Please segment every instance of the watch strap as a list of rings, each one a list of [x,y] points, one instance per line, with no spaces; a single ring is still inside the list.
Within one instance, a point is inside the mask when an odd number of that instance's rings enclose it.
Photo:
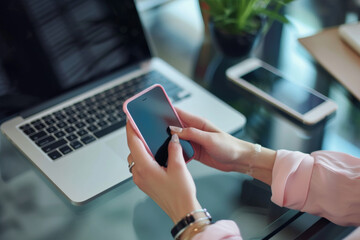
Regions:
[[[205,220],[209,220],[211,223],[211,216],[205,208],[204,209],[200,209],[193,211],[189,213],[183,218],[172,228],[171,233],[174,238],[177,239],[186,229],[188,227],[196,222],[202,221]],[[196,214],[198,213],[204,213],[202,214]]]

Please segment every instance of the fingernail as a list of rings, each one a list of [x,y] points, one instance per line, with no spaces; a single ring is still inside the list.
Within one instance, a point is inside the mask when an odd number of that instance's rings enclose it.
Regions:
[[[183,129],[179,127],[173,126],[169,126],[170,130],[174,132],[178,133],[182,132]]]
[[[171,138],[171,141],[175,143],[179,143],[179,138],[177,134],[173,134]]]

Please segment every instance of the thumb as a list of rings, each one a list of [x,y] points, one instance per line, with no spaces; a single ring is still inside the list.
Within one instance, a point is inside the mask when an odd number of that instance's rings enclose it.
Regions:
[[[169,126],[170,130],[171,130],[172,134],[176,134],[182,139],[191,141],[195,143],[203,146],[208,142],[211,137],[211,132],[202,131],[202,130],[195,128],[191,127],[187,128],[176,127],[174,126]]]
[[[174,168],[176,165],[176,167],[185,166],[185,160],[184,160],[182,148],[180,144],[178,135],[177,134],[173,134],[171,137],[171,139],[168,145],[168,169]]]

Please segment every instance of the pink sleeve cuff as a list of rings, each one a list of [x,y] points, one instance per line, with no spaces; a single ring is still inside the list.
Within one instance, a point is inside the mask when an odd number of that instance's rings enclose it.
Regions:
[[[310,182],[314,164],[314,158],[308,154],[298,152],[283,150],[278,150],[273,169],[271,189],[272,189],[272,196],[271,200],[278,205],[295,209],[301,210],[305,204],[308,194]]]

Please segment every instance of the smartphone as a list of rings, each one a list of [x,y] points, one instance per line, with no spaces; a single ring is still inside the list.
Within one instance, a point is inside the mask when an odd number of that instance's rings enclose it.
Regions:
[[[160,165],[165,167],[167,166],[168,152],[168,144],[171,138],[169,126],[183,127],[181,122],[163,87],[157,84],[146,89],[125,101],[123,107],[123,109],[127,116],[131,124],[144,144],[147,150]],[[190,161],[195,155],[194,149],[189,141],[179,139],[183,150],[183,155],[186,162]]]
[[[257,58],[250,58],[227,69],[226,73],[226,77],[243,88],[268,102],[277,108],[290,115],[305,124],[310,125],[317,123],[332,113],[337,109],[337,105],[328,98],[314,90],[298,84],[285,78],[280,71]]]

